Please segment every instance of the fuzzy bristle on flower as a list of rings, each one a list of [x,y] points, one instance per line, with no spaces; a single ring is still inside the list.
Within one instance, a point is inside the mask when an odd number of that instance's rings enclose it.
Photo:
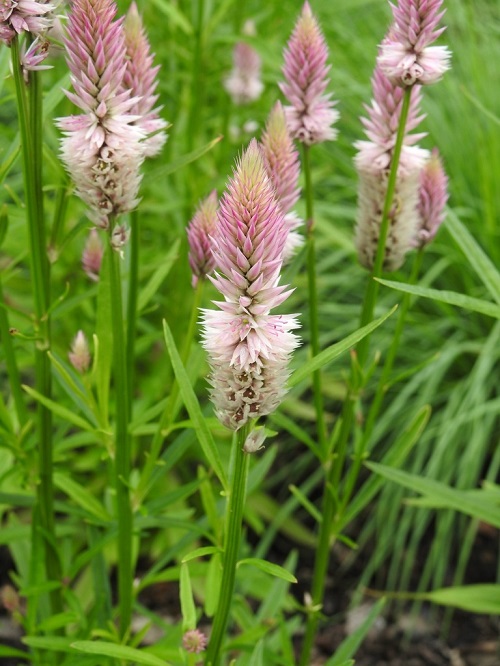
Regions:
[[[290,354],[298,346],[298,339],[291,331],[299,327],[295,315],[271,315],[271,310],[284,302],[291,292],[279,284],[283,252],[287,236],[283,213],[277,200],[257,142],[253,140],[238,162],[235,172],[220,203],[217,228],[214,239],[215,277],[210,278],[225,300],[215,302],[219,310],[203,310],[203,346],[209,352],[211,393],[217,415],[222,423],[233,430],[241,428],[249,419],[268,414],[276,409],[286,392],[287,368]]]
[[[29,0],[0,0],[0,40],[9,46],[15,36],[27,32],[35,36],[43,35],[52,25],[54,18],[52,13],[56,6],[56,4],[43,1]]]
[[[431,84],[440,79],[450,66],[451,52],[444,46],[430,46],[442,33],[446,29],[437,27],[445,12],[441,10],[442,0],[399,0],[398,5],[391,5],[394,19],[394,23],[387,38],[381,46],[378,62],[383,71],[392,81],[403,86],[410,86],[416,84]]]
[[[73,0],[65,43],[74,92],[66,95],[82,110],[82,114],[59,119],[58,123],[64,134],[61,153],[67,169],[74,181],[77,194],[89,205],[91,218],[99,227],[108,228],[110,218],[130,211],[137,206],[141,175],[139,169],[145,157],[143,143],[145,132],[136,122],[140,117],[131,112],[138,101],[124,85],[124,77],[127,67],[126,48],[122,20],[114,21],[116,6],[112,0]]]
[[[188,226],[187,233],[189,245],[189,263],[193,274],[192,281],[192,286],[195,287],[199,279],[203,279],[214,270],[215,260],[212,253],[212,238],[216,231],[218,200],[217,193],[214,189],[208,197],[200,203],[193,218]]]
[[[340,118],[329,95],[324,93],[329,82],[328,75],[330,67],[327,63],[328,55],[328,48],[318,22],[312,12],[308,2],[304,3],[303,9],[284,52],[284,62],[283,73],[286,81],[280,84],[281,90],[292,106],[284,106],[288,127],[292,137],[308,145],[335,139],[337,131],[331,127]]]
[[[303,244],[303,237],[295,230],[302,224],[302,220],[291,210],[300,197],[300,188],[298,184],[300,173],[300,164],[299,155],[287,127],[285,115],[281,103],[277,102],[271,111],[261,141],[262,151],[267,172],[275,189],[278,200],[285,215],[285,224],[288,230],[288,235],[283,258],[284,262],[288,261],[293,255],[297,248]]]
[[[189,653],[198,654],[204,651],[207,645],[207,638],[198,628],[193,630],[188,630],[183,636],[182,643],[185,650]]]
[[[369,117],[362,120],[369,141],[358,141],[354,146],[359,150],[354,161],[359,175],[358,208],[355,243],[361,264],[369,269],[373,268],[377,249],[390,169],[400,120],[404,91],[388,79],[377,64],[372,80],[373,98],[371,106],[365,107]],[[384,270],[395,270],[402,265],[405,255],[413,246],[419,223],[419,215],[417,210],[421,170],[429,156],[429,152],[414,144],[425,134],[410,132],[416,128],[423,117],[420,111],[420,88],[415,88],[412,93],[398,169],[394,199],[389,216],[390,223],[385,249]]]
[[[161,107],[154,108],[159,96],[155,92],[158,84],[157,77],[159,66],[153,66],[154,54],[151,54],[149,42],[136,5],[133,1],[128,11],[124,24],[126,50],[128,59],[124,79],[125,88],[130,89],[132,94],[137,100],[129,112],[140,117],[135,124],[139,125],[147,136],[143,142],[144,152],[147,157],[155,156],[160,152],[167,139],[165,131],[167,124],[159,115]]]
[[[235,46],[233,52],[233,67],[231,71],[224,81],[224,87],[229,94],[234,104],[239,105],[244,105],[256,100],[261,96],[264,88],[261,78],[261,58],[255,49],[250,45],[245,42],[238,42]]]
[[[416,243],[418,247],[422,247],[432,241],[445,218],[445,209],[448,198],[448,177],[444,169],[438,150],[434,148],[430,158],[422,170],[420,176],[420,182],[418,212],[420,216],[420,225],[417,236]]]

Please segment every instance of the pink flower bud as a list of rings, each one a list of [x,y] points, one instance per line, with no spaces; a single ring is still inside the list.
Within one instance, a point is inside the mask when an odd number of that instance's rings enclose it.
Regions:
[[[207,638],[200,630],[196,629],[194,630],[190,630],[185,633],[183,637],[182,642],[184,649],[189,653],[197,654],[203,652],[207,645]]]
[[[86,242],[82,256],[82,265],[85,272],[91,280],[96,281],[98,280],[103,256],[103,246],[100,239],[99,232],[95,229],[91,229]]]
[[[215,261],[212,252],[212,242],[211,238],[215,233],[218,203],[217,193],[214,189],[205,200],[201,202],[193,218],[188,227],[187,232],[189,247],[189,263],[193,274],[192,281],[192,286],[195,287],[199,278],[203,279],[214,269]]]
[[[90,365],[91,359],[88,342],[82,330],[79,330],[72,343],[71,350],[68,355],[70,362],[77,371],[83,374],[86,373]]]
[[[421,247],[431,242],[434,238],[445,217],[445,209],[448,198],[448,178],[443,166],[438,150],[434,148],[430,158],[423,168],[420,175],[420,184],[418,210],[420,217],[420,226],[417,237],[417,245]]]
[[[238,42],[235,46],[233,52],[233,69],[224,81],[224,87],[231,97],[234,104],[239,105],[244,105],[256,100],[261,96],[264,88],[261,78],[261,60],[259,55],[255,49],[250,45],[244,42]]]

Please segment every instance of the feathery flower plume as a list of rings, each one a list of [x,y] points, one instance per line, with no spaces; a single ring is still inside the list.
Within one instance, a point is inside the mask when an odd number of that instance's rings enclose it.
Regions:
[[[104,250],[99,234],[95,228],[89,232],[82,256],[82,265],[85,272],[90,279],[94,281],[98,281]]]
[[[88,370],[91,361],[91,357],[87,339],[83,331],[79,330],[72,343],[71,350],[68,355],[71,363],[77,371],[83,374]]]
[[[89,206],[91,219],[101,228],[108,228],[110,218],[130,211],[136,207],[141,176],[139,170],[144,158],[143,140],[145,136],[144,129],[135,123],[140,118],[131,112],[138,100],[122,85],[127,67],[126,50],[122,20],[114,21],[116,6],[112,0],[74,0],[69,18],[68,31],[65,44],[74,92],[66,95],[82,110],[82,114],[59,119],[58,124],[64,133],[61,154],[67,169],[74,181],[77,193]]]
[[[192,272],[192,286],[196,288],[199,278],[203,279],[213,271],[215,264],[215,260],[212,253],[212,238],[216,231],[218,200],[216,190],[213,190],[199,205],[192,220],[188,226],[187,231],[189,246],[189,262]]]
[[[214,302],[220,310],[203,310],[203,346],[209,352],[211,369],[211,396],[218,417],[222,423],[232,430],[237,430],[252,418],[268,414],[276,409],[286,392],[287,368],[290,354],[298,346],[298,338],[291,331],[299,327],[295,315],[270,315],[271,310],[284,302],[291,292],[279,284],[283,252],[286,243],[287,231],[282,210],[275,197],[274,189],[266,171],[260,148],[253,139],[239,161],[234,174],[220,203],[217,228],[214,240],[214,254],[217,270],[214,278],[209,278],[226,300]]]
[[[420,175],[420,184],[418,210],[420,217],[420,227],[418,231],[416,243],[418,247],[423,247],[433,240],[446,215],[445,211],[445,207],[448,200],[448,178],[443,166],[438,150],[434,148],[430,158],[423,168]]]
[[[288,127],[292,137],[308,145],[335,139],[338,132],[331,127],[339,118],[339,113],[333,108],[335,103],[330,100],[331,94],[323,94],[329,82],[328,73],[331,67],[327,64],[328,48],[317,20],[313,14],[307,0],[284,52],[284,62],[283,73],[286,81],[279,86],[292,106],[284,106]]]
[[[445,28],[438,28],[439,23],[445,12],[441,10],[442,0],[399,0],[398,5],[391,5],[395,23],[391,29],[387,40],[381,45],[378,62],[383,71],[392,81],[402,86],[410,86],[416,84],[431,84],[440,79],[450,66],[451,52],[444,46],[428,46],[441,35]]]
[[[302,224],[302,220],[291,210],[297,202],[300,195],[300,188],[298,184],[300,172],[300,163],[299,156],[287,127],[285,115],[281,103],[277,102],[271,111],[261,141],[262,151],[267,172],[275,189],[278,200],[285,215],[285,224],[288,229],[288,235],[283,258],[285,263],[291,258],[298,247],[303,244],[303,237],[295,230]]]
[[[124,24],[126,50],[128,58],[127,67],[124,77],[125,88],[131,90],[132,94],[137,100],[130,112],[140,117],[135,124],[139,125],[148,137],[142,141],[146,157],[156,156],[161,150],[167,139],[165,131],[167,124],[159,115],[161,107],[154,108],[159,96],[155,93],[158,84],[157,77],[160,66],[153,66],[154,54],[150,54],[150,45],[135,2],[132,2],[125,19]]]
[[[385,199],[402,106],[404,90],[389,80],[377,64],[372,78],[373,98],[371,106],[365,107],[369,117],[361,119],[369,141],[359,141],[354,145],[358,150],[355,161],[359,176],[358,209],[355,243],[361,264],[370,270],[373,266],[376,255]],[[415,88],[412,94],[398,169],[394,200],[389,216],[390,225],[385,247],[384,270],[395,270],[402,265],[405,255],[413,246],[419,223],[419,215],[417,209],[421,170],[429,156],[429,152],[414,145],[424,134],[410,134],[424,118],[419,110],[421,97],[420,88]]]
[[[233,68],[230,73],[224,81],[224,87],[229,94],[234,104],[239,105],[244,105],[256,100],[261,96],[264,86],[261,80],[261,60],[259,55],[255,49],[250,45],[244,42],[238,42],[235,46],[233,52]]]
[[[28,32],[34,35],[41,35],[47,31],[51,26],[53,22],[52,12],[56,5],[45,1],[25,0],[0,0],[0,40],[9,45],[15,36],[24,32]]]

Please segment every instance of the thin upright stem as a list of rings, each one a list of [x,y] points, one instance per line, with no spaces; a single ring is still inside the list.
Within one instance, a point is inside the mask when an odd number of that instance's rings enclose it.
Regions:
[[[229,618],[229,614],[234,590],[237,560],[240,546],[243,514],[248,474],[249,455],[242,450],[249,431],[248,423],[238,431],[235,438],[234,465],[227,503],[223,565],[223,569],[219,601],[213,624],[212,632],[205,660],[205,666],[219,666],[221,648]]]
[[[336,444],[336,450],[331,462],[323,491],[322,506],[322,520],[320,527],[315,561],[311,596],[313,607],[321,606],[322,602],[332,540],[332,524],[337,521],[339,510],[334,490],[338,488],[347,453],[347,448],[352,427],[357,394],[361,387],[363,379],[358,370],[353,365],[349,382],[347,394],[343,406],[340,432]],[[383,211],[376,256],[372,273],[368,282],[362,309],[360,326],[364,326],[372,321],[378,294],[378,284],[373,278],[381,276],[384,262],[386,241],[389,228],[391,210],[397,181],[397,175],[410,103],[411,88],[407,88],[404,94],[396,142],[393,153]],[[308,666],[318,624],[318,613],[313,611],[308,614],[305,634],[299,666]],[[357,358],[359,366],[362,370],[367,359],[369,347],[369,335],[359,343],[357,350]],[[357,481],[357,474],[353,481]]]
[[[201,74],[202,60],[202,45],[203,29],[204,7],[204,0],[193,0],[193,7],[196,6],[196,21],[194,35],[193,63],[191,87],[191,94],[187,136],[187,149],[189,153],[195,144],[195,137],[198,133],[200,105],[202,78]]]
[[[120,261],[120,256],[109,244],[107,250],[110,254],[109,268],[110,273],[111,321],[113,336],[114,378],[116,411],[115,418],[115,464],[114,468],[118,530],[118,585],[120,624],[120,634],[123,638],[129,630],[132,610],[132,585],[133,581],[132,550],[133,519],[129,491],[129,482],[131,466],[131,448],[128,430],[129,398],[129,388],[123,312]],[[110,234],[112,226],[110,223]]]
[[[131,213],[130,238],[129,242],[130,252],[129,277],[128,290],[126,350],[128,381],[129,383],[128,392],[129,399],[128,410],[129,421],[132,415],[132,411],[135,362],[135,344],[137,328],[137,309],[139,284],[140,242],[140,219],[137,209]]]
[[[307,244],[307,263],[309,320],[311,353],[313,357],[319,354],[320,350],[319,337],[319,319],[318,296],[316,273],[316,254],[315,249],[313,195],[310,161],[310,147],[303,144],[303,168],[305,179],[306,216]],[[327,453],[327,438],[322,391],[321,372],[317,370],[312,374],[313,384],[313,392],[316,417],[318,442],[324,457]]]
[[[42,111],[42,94],[37,72],[31,72],[31,85],[29,103],[20,60],[19,42],[16,36],[10,45],[18,111],[27,217],[35,317],[35,332],[37,340],[35,346],[35,385],[38,392],[47,398],[51,398],[51,383],[50,360],[46,352],[51,348],[49,315],[50,301],[49,265],[47,254],[42,185],[42,131],[41,127]],[[47,579],[54,581],[61,581],[61,571],[59,557],[56,546],[54,508],[52,432],[52,415],[49,409],[38,402],[37,407],[37,425],[39,461],[39,483],[37,489],[38,511],[34,515],[39,516],[40,526],[44,534],[44,560]],[[63,607],[60,588],[49,593],[53,613],[61,612]],[[35,558],[40,554],[32,553]]]

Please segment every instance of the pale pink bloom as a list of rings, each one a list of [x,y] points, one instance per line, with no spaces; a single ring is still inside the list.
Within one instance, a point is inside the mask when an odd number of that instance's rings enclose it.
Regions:
[[[303,237],[295,230],[302,224],[302,220],[291,210],[300,197],[300,188],[298,184],[300,173],[300,164],[299,155],[287,127],[285,115],[281,103],[277,102],[271,111],[261,141],[262,151],[267,172],[276,191],[277,198],[285,215],[285,223],[289,231],[283,257],[284,262],[288,261],[293,255],[297,248],[303,244]]]
[[[217,272],[211,280],[225,299],[215,302],[219,310],[203,310],[203,345],[210,355],[212,396],[218,418],[229,428],[237,430],[252,418],[268,414],[276,409],[286,392],[289,356],[298,344],[298,338],[291,332],[299,326],[294,315],[272,315],[271,310],[281,304],[292,293],[279,283],[283,252],[288,235],[282,210],[275,197],[275,191],[267,173],[258,144],[254,139],[239,161],[235,172],[220,203],[217,228],[214,240],[214,254]]]
[[[330,94],[324,94],[329,81],[328,74],[330,67],[327,63],[328,55],[328,48],[318,22],[312,12],[308,2],[306,1],[284,52],[284,62],[283,73],[286,81],[280,84],[281,90],[292,106],[284,106],[288,127],[292,137],[308,145],[335,139],[338,132],[331,127],[339,119],[339,114],[335,109]]]
[[[90,279],[94,281],[98,281],[104,250],[98,231],[94,228],[89,232],[82,256],[82,265],[85,272]]]
[[[38,37],[28,46],[27,50],[24,42],[21,47],[21,52],[20,56],[24,79],[27,83],[29,79],[28,71],[39,71],[51,69],[52,65],[44,65],[42,64],[49,54],[49,42]]]
[[[40,35],[44,33],[51,27],[53,20],[52,12],[57,5],[48,2],[31,0],[0,0],[0,40],[9,45],[12,40],[15,36],[24,32],[28,32],[34,35]]]
[[[167,139],[165,131],[167,125],[166,121],[159,117],[160,107],[154,108],[159,96],[155,93],[158,83],[157,76],[160,66],[153,66],[154,54],[151,54],[149,42],[136,5],[133,1],[129,9],[124,23],[125,39],[128,60],[124,78],[124,89],[130,89],[132,94],[137,100],[130,112],[140,117],[135,124],[139,125],[148,137],[142,142],[146,157],[155,156],[160,152]]]
[[[256,100],[261,96],[264,88],[261,78],[261,60],[259,55],[255,49],[250,45],[244,42],[238,42],[235,46],[233,52],[233,69],[224,81],[224,87],[231,97],[234,104],[239,105],[244,105]]]
[[[203,652],[207,645],[207,637],[200,630],[196,629],[194,630],[190,630],[185,633],[183,637],[182,642],[184,649],[189,653],[197,654]]]
[[[420,217],[420,225],[416,241],[417,247],[423,247],[433,240],[446,215],[445,210],[446,204],[448,200],[448,178],[443,166],[438,150],[434,148],[430,158],[422,170],[420,176],[420,184],[418,210]]]
[[[355,242],[361,264],[369,269],[373,268],[377,249],[388,182],[401,112],[404,90],[388,79],[377,65],[372,79],[373,97],[371,106],[365,106],[369,117],[362,120],[369,141],[357,141],[355,147],[359,150],[354,160],[359,176],[358,209]],[[411,134],[423,117],[420,111],[420,88],[415,88],[412,93],[398,169],[394,199],[389,215],[390,225],[385,247],[384,270],[395,270],[402,265],[405,255],[413,246],[419,223],[419,215],[417,209],[421,170],[429,156],[429,152],[414,145],[424,134]]]
[[[212,238],[215,233],[217,218],[218,199],[216,190],[213,190],[208,197],[200,203],[193,218],[188,226],[187,231],[189,246],[189,262],[192,272],[192,286],[195,287],[200,279],[206,278],[213,270],[215,265],[215,261],[212,252]]]
[[[399,0],[398,5],[391,5],[395,23],[391,28],[388,38],[381,44],[378,62],[385,74],[393,81],[402,86],[410,86],[416,84],[431,84],[440,79],[450,66],[451,52],[444,46],[430,46],[442,33],[446,29],[437,27],[445,12],[441,10],[442,0]]]
[[[68,355],[70,362],[77,371],[83,374],[88,370],[91,361],[91,357],[87,339],[83,331],[79,330],[72,343],[71,350]]]
[[[58,123],[64,134],[61,153],[67,169],[74,181],[77,194],[90,206],[90,217],[99,227],[108,228],[109,219],[134,209],[138,203],[138,193],[141,177],[139,169],[144,159],[144,130],[135,122],[140,118],[131,112],[138,100],[123,85],[127,64],[125,41],[122,20],[114,21],[116,6],[112,0],[74,0],[69,18],[68,31],[65,44],[74,92],[66,92],[67,96],[82,110],[82,114],[59,119]]]

